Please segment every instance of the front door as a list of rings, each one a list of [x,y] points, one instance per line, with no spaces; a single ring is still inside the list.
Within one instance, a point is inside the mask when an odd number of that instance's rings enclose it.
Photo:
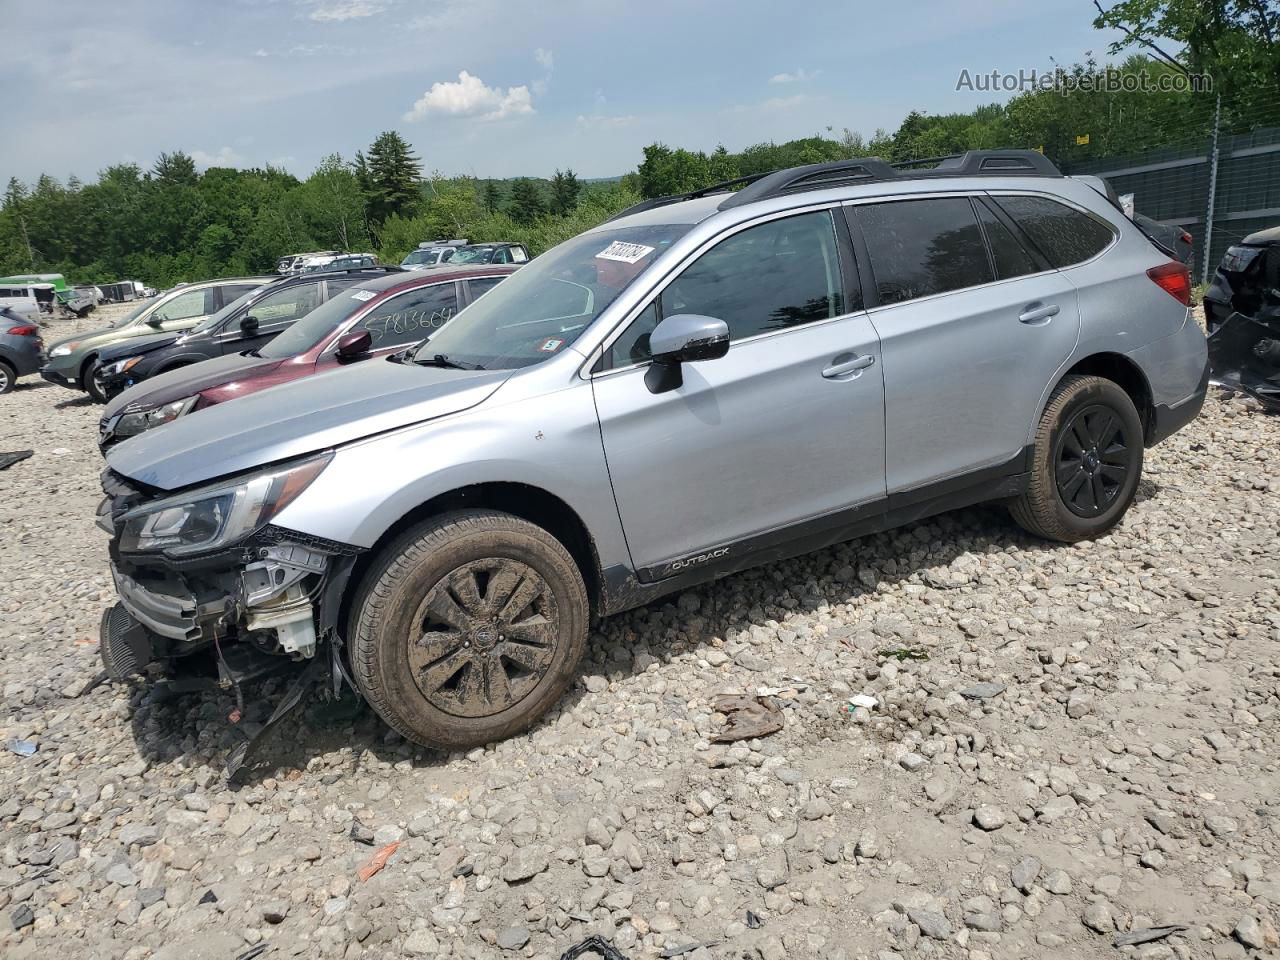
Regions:
[[[668,576],[707,551],[750,549],[743,541],[758,536],[785,536],[790,525],[884,497],[883,393],[878,342],[847,269],[843,273],[832,213],[824,210],[759,223],[721,240],[672,280],[609,347],[607,368],[593,376],[593,388],[612,485],[633,562],[645,580]],[[726,321],[732,342],[726,357],[683,365],[683,385],[669,392],[653,394],[645,384],[649,334],[662,317],[685,313],[701,314]]]
[[[256,332],[247,335],[242,326],[243,318],[239,318],[225,327],[219,334],[219,349],[224,354],[233,354],[255,349],[265,344],[320,304],[322,300],[320,280],[295,284],[264,296],[252,304],[245,315],[255,317],[258,322]]]

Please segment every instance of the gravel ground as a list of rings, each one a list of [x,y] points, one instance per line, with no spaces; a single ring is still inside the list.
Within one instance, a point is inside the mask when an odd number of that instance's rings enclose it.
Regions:
[[[444,756],[409,745],[364,712],[312,706],[271,743],[266,764],[240,789],[227,787],[219,764],[232,744],[229,698],[191,696],[167,701],[111,684],[80,694],[98,668],[97,619],[113,597],[102,534],[92,524],[101,465],[93,440],[99,407],[36,379],[0,401],[0,449],[35,448],[36,456],[1,473],[0,740],[33,740],[34,756],[0,748],[0,957],[235,958],[265,940],[271,957],[555,957],[593,932],[632,959],[689,946],[685,958],[1104,957],[1247,957],[1276,951],[1280,905],[1277,686],[1280,481],[1273,473],[1280,423],[1241,401],[1213,395],[1199,421],[1150,454],[1139,500],[1121,528],[1101,542],[1067,547],[1033,541],[995,509],[972,509],[736,576],[606,622],[594,636],[582,679],[555,713],[528,735],[463,755]],[[755,742],[718,745],[715,696],[777,687],[786,727]],[[1117,935],[1174,924],[1187,928],[1137,946],[1112,946]],[[385,869],[363,882],[356,873],[381,846],[399,842]],[[857,693],[876,698],[873,709],[848,704]]]

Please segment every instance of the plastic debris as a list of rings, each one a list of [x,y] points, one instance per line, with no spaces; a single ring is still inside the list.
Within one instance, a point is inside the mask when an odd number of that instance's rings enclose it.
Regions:
[[[36,743],[30,740],[20,739],[11,739],[7,741],[6,746],[9,751],[20,756],[27,757],[34,755],[38,748]]]
[[[5,469],[12,465],[33,456],[33,450],[23,450],[20,451],[0,453],[0,470]]]
[[[618,952],[611,943],[598,935],[593,935],[570,948],[561,955],[560,960],[574,960],[590,952],[594,952],[606,960],[629,960],[625,956]]]
[[[264,940],[250,948],[238,956],[235,960],[253,960],[265,952],[271,946],[270,942]]]
[[[993,682],[981,682],[960,691],[960,695],[967,699],[980,700],[993,698],[1005,691],[1006,685]]]
[[[1185,932],[1189,927],[1182,925],[1169,925],[1160,927],[1146,928],[1141,928],[1118,934],[1113,941],[1113,946],[1117,947],[1137,945],[1156,941],[1177,933]]]
[[[354,841],[365,845],[372,846],[374,842],[374,834],[372,830],[362,824],[357,820],[353,820],[348,835]]]
[[[377,851],[364,867],[360,868],[357,873],[362,882],[366,882],[383,869],[391,856],[400,846],[400,841],[395,841],[383,847]]]
[[[719,941],[696,941],[684,944],[672,946],[665,949],[660,955],[665,960],[672,958],[679,957],[692,952],[702,947],[709,947],[715,945]]]
[[[745,920],[746,926],[750,929],[758,929],[764,925],[763,920],[751,910],[747,910]]]
[[[201,905],[205,904],[216,903],[218,899],[215,893],[209,888],[201,897],[197,903]]]
[[[855,708],[860,707],[868,709],[874,709],[878,704],[877,698],[867,694],[858,694],[848,699],[849,704]]]
[[[783,713],[771,698],[745,695],[724,695],[716,698],[713,704],[714,710],[725,715],[727,719],[725,727],[713,738],[714,742],[725,743],[761,737],[777,732],[784,727]]]

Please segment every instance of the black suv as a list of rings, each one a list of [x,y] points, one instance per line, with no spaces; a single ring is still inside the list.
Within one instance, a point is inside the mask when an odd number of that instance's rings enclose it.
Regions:
[[[402,271],[398,266],[364,266],[343,270],[286,276],[256,288],[228,305],[189,331],[131,339],[101,352],[97,383],[109,399],[133,385],[163,372],[225,355],[256,350],[340,291],[360,281]]]

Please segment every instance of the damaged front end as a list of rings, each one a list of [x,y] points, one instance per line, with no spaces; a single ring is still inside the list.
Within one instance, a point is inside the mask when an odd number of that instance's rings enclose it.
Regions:
[[[294,673],[294,683],[259,737],[299,702],[306,685],[329,678],[336,696],[347,679],[336,627],[341,598],[360,549],[272,525],[271,520],[328,466],[327,454],[184,493],[167,494],[140,485],[109,469],[103,473],[104,497],[97,523],[111,534],[110,557],[119,602],[105,613],[101,624],[101,652],[108,676],[119,681],[135,676],[177,692],[214,688],[233,694],[237,703],[229,718],[238,723],[244,710],[243,684],[273,674]],[[233,753],[227,767],[232,774],[247,761],[254,738]]]
[[[1204,299],[1212,382],[1247,393],[1273,412],[1280,412],[1280,227],[1250,235],[1240,244],[1229,248]]]

